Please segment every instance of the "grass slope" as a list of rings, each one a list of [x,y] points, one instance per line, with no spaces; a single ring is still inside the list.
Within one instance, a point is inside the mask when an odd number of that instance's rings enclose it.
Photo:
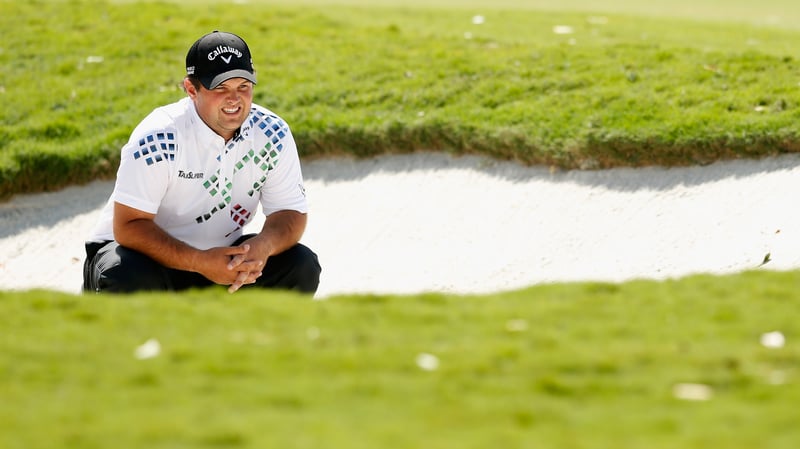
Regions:
[[[337,297],[324,302],[280,293],[227,295],[222,289],[178,295],[138,295],[130,297],[76,296],[48,292],[0,293],[0,446],[7,448],[178,448],[182,447],[301,448],[517,448],[540,447],[581,448],[794,448],[799,438],[800,363],[798,273],[753,272],[727,277],[695,276],[678,281],[654,282],[558,284],[481,297],[434,295]],[[700,383],[713,389],[710,400],[697,402],[677,399],[672,390],[680,383]],[[159,340],[162,352],[154,358],[138,361],[133,350],[150,338]],[[771,350],[758,343],[763,333],[777,330],[786,336],[787,346]]]
[[[115,174],[119,148],[135,124],[155,106],[179,99],[186,47],[199,35],[215,28],[233,30],[246,37],[253,48],[260,80],[256,99],[290,121],[304,157],[350,154],[365,157],[388,152],[407,152],[421,149],[480,153],[521,162],[585,168],[618,166],[703,164],[721,158],[761,156],[798,150],[796,29],[709,21],[533,10],[529,8],[487,10],[484,24],[472,24],[473,12],[460,7],[357,6],[334,6],[321,2],[301,7],[268,3],[208,5],[208,13],[198,14],[195,5],[164,3],[49,2],[2,2],[0,27],[7,30],[0,57],[4,72],[0,94],[9,107],[0,110],[0,196],[49,189]],[[553,32],[559,25],[572,28],[570,35]]]

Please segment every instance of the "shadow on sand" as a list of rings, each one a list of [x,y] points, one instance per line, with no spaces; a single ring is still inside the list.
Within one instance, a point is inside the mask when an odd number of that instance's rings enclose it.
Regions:
[[[33,227],[49,228],[64,220],[99,209],[104,205],[113,189],[113,181],[97,181],[81,186],[73,186],[56,192],[16,195],[6,202],[0,203],[0,239],[11,236]]]
[[[314,160],[304,164],[304,175],[307,180],[317,180],[325,182],[355,181],[363,179],[373,173],[400,173],[419,170],[430,171],[453,170],[472,170],[513,182],[540,182],[577,184],[592,187],[601,187],[608,190],[624,192],[643,190],[668,190],[679,186],[692,187],[725,179],[749,177],[774,172],[800,170],[800,155],[793,154],[761,159],[724,161],[704,166],[670,168],[656,167],[634,168],[622,168],[603,170],[554,170],[541,166],[525,166],[511,162],[493,160],[479,156],[454,156],[443,153],[431,152],[382,156],[363,160],[342,158]]]

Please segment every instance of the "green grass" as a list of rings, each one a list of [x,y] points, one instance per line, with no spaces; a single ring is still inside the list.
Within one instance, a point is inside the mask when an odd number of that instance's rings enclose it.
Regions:
[[[42,291],[0,293],[0,448],[389,448],[794,448],[798,440],[800,353],[797,345],[800,272],[758,272],[723,277],[701,276],[662,282],[558,284],[478,297],[444,295],[335,297],[323,302],[278,292],[225,294],[222,290],[124,297],[78,296]],[[258,100],[290,121],[304,158],[344,154],[361,156],[428,149],[457,153],[474,152],[525,162],[577,167],[697,164],[730,157],[756,157],[798,150],[798,3],[784,0],[651,2],[566,0],[561,2],[496,0],[490,8],[475,0],[305,1],[253,2],[246,7],[227,4],[0,1],[0,68],[0,198],[114,175],[119,148],[134,125],[156,105],[177,100],[187,45],[214,27],[239,32],[252,44],[259,73]],[[713,389],[713,398],[703,402],[679,401],[671,392],[678,383],[701,383]],[[133,350],[152,337],[163,345],[160,356],[137,361]],[[787,335],[786,348],[762,348],[759,336],[775,329]],[[414,360],[427,352],[441,361],[436,371],[421,370]],[[573,26],[573,35],[553,34],[555,25]],[[483,14],[487,23],[472,25],[472,15]]]
[[[721,8],[716,1],[641,7],[619,1],[579,13],[580,2],[565,3],[565,11],[537,10],[543,3],[529,0],[514,10],[509,3],[479,10],[487,19],[481,26],[470,22],[476,8],[447,1],[430,4],[382,2],[373,7],[350,0],[345,7],[317,0],[303,6],[257,2],[247,5],[211,4],[203,14],[187,3],[0,2],[0,26],[6,31],[0,57],[4,69],[1,95],[7,107],[0,110],[0,196],[50,189],[115,174],[119,148],[135,124],[155,106],[179,99],[185,49],[197,36],[215,28],[234,30],[246,37],[253,48],[260,81],[255,99],[289,120],[304,158],[348,154],[365,157],[386,153],[428,150],[481,154],[533,164],[550,164],[568,168],[703,164],[723,158],[758,157],[798,150],[798,68],[796,43],[800,32],[784,19],[800,16],[800,6],[776,0],[750,6],[737,2],[717,17],[709,12]],[[769,11],[784,11],[778,24],[767,26]],[[555,25],[573,26],[573,35],[554,34]],[[700,18],[686,18],[692,4],[699,3]],[[653,17],[664,10],[674,11],[669,17]]]
[[[748,23],[754,25],[778,26],[789,28],[798,28],[800,13],[797,3],[791,0],[769,0],[756,3],[746,0],[655,0],[647,2],[641,2],[633,0],[605,0],[601,2],[589,0],[561,0],[557,2],[549,0],[372,0],[368,2],[363,0],[250,0],[248,4],[275,4],[334,7],[343,6],[367,6],[371,8],[384,8],[445,9],[449,11],[469,11],[475,13],[483,13],[498,10],[550,11],[568,11],[586,13],[607,13],[657,17],[681,18],[693,20]],[[192,4],[226,3],[219,0],[191,0]],[[187,4],[189,0],[167,0],[179,4]],[[118,3],[131,3],[137,0],[114,0]]]
[[[546,285],[515,292],[477,297],[441,295],[336,297],[323,302],[281,293],[227,295],[222,289],[178,295],[78,296],[48,292],[0,293],[0,446],[7,448],[178,448],[182,447],[301,448],[589,448],[794,448],[799,438],[800,363],[798,273],[751,272],[724,277],[698,276],[667,282],[636,281],[620,285],[592,283]],[[713,398],[702,403],[674,398],[673,386],[687,382],[705,384],[713,389]],[[153,337],[162,344],[160,356],[137,361],[133,349]],[[760,335],[776,329],[784,333],[788,345],[778,350],[760,346]],[[415,359],[424,352],[438,357],[439,368],[431,372],[419,368]]]

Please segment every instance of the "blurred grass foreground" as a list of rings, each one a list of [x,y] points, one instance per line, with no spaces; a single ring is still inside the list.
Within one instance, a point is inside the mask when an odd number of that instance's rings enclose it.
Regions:
[[[751,272],[727,277],[695,276],[678,281],[637,281],[619,285],[596,283],[539,286],[516,292],[476,297],[444,295],[338,297],[316,302],[288,294],[245,291],[228,296],[222,288],[176,295],[139,295],[113,300],[100,296],[79,297],[54,292],[0,293],[2,319],[0,345],[0,444],[3,448],[177,448],[181,447],[304,448],[581,448],[794,448],[799,438],[800,367],[798,273]]]

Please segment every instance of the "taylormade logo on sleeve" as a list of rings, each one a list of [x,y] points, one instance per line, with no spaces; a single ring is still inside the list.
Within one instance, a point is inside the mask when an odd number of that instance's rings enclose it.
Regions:
[[[219,55],[226,63],[230,63],[231,56],[226,57],[221,55],[226,53],[230,53],[237,56],[237,58],[241,58],[242,54],[240,50],[229,46],[218,46],[212,51],[207,56],[209,61],[213,61]]]

